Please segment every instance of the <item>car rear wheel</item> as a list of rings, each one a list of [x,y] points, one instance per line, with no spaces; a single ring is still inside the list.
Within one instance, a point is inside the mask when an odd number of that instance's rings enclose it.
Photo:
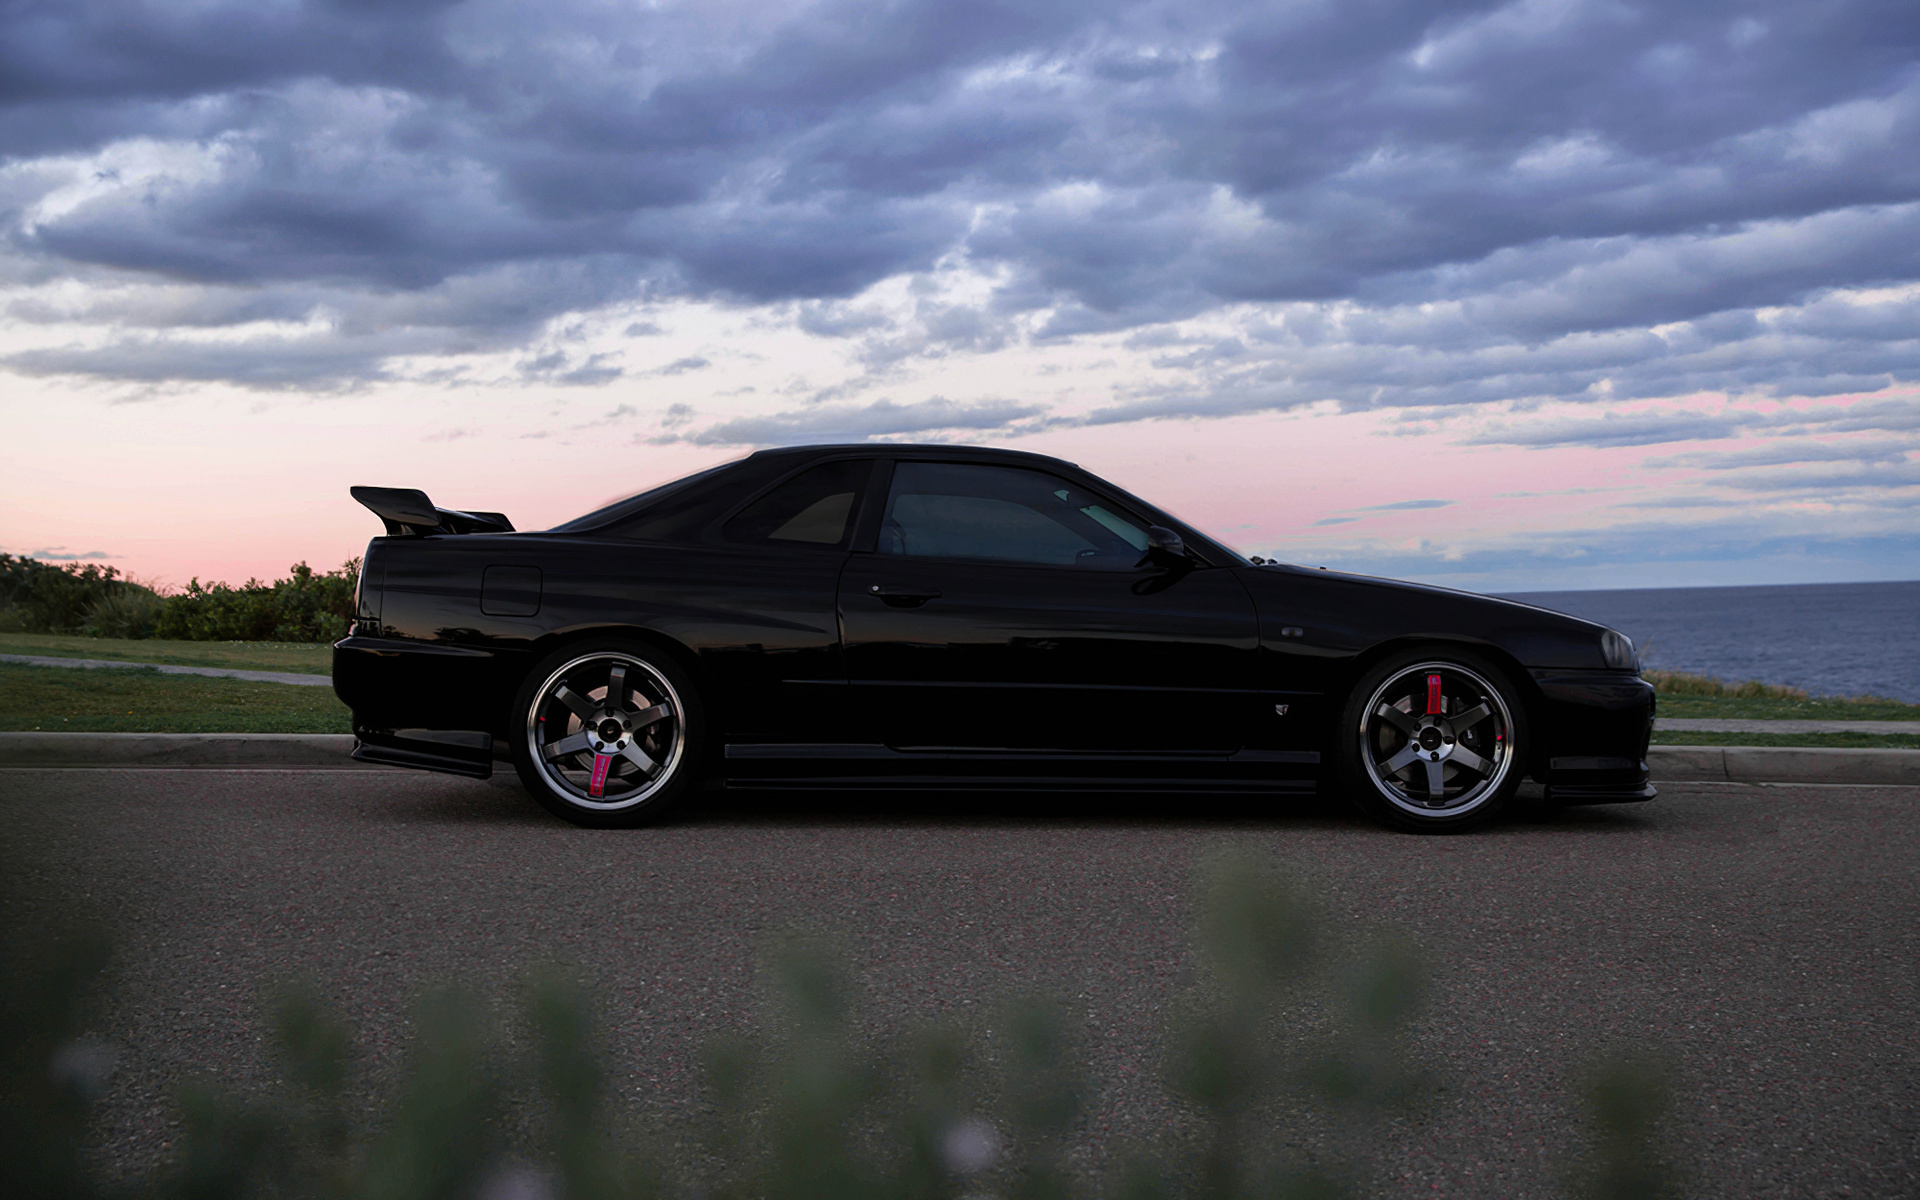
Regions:
[[[513,757],[521,781],[545,808],[571,823],[594,827],[634,826],[655,820],[694,784],[696,738],[700,732],[699,700],[689,679],[669,657],[640,643],[611,642],[571,647],[552,655],[529,674],[515,702]]]
[[[1345,791],[1364,812],[1393,827],[1424,832],[1453,831],[1480,824],[1493,816],[1516,791],[1521,780],[1521,755],[1527,749],[1525,713],[1515,689],[1500,668],[1472,653],[1450,649],[1403,653],[1378,664],[1359,681],[1346,704],[1339,729],[1338,768]]]

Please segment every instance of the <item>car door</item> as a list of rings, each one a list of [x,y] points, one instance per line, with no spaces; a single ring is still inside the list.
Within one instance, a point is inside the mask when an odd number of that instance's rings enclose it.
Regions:
[[[1195,564],[1180,569],[1142,564],[1147,524],[1110,498],[1060,476],[1027,467],[975,462],[906,460],[894,464],[874,550],[851,555],[841,578],[839,602],[847,677],[878,740],[897,750],[1230,754],[1243,744],[1258,636],[1254,606],[1232,571]]]
[[[674,631],[698,648],[715,694],[710,699],[724,739],[745,742],[844,742],[849,734],[839,647],[836,586],[850,546],[873,461],[852,458],[818,462],[769,486],[699,543],[698,586],[681,581],[675,591],[686,623]]]

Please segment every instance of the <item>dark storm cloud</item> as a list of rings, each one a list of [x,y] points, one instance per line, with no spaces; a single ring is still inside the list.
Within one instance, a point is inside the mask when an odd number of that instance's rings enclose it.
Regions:
[[[1420,499],[1370,506],[1366,506],[1365,511],[1391,511],[1433,509],[1450,506],[1457,503],[1453,500],[1439,499]]]
[[[1324,549],[1303,560],[1310,564],[1393,578],[1416,578],[1482,589],[1488,582],[1514,591],[1514,581],[1556,579],[1579,586],[1618,586],[1623,569],[1640,568],[1644,586],[1661,586],[1660,572],[1703,564],[1721,564],[1749,569],[1766,562],[1788,566],[1816,561],[1816,576],[1833,573],[1833,565],[1895,578],[1920,566],[1920,540],[1910,534],[1834,528],[1834,523],[1788,522],[1757,520],[1732,510],[1694,523],[1651,522],[1530,534],[1526,539],[1467,548],[1427,544],[1406,550],[1359,545]]]
[[[134,332],[321,319],[327,330],[236,347],[184,342],[162,352],[144,334],[11,358],[14,369],[140,379],[222,377],[271,387],[379,376],[389,353],[440,354],[528,344],[547,318],[635,297],[791,302],[803,329],[863,341],[874,370],[907,356],[998,348],[1018,315],[1044,310],[1043,339],[1178,320],[1243,302],[1297,306],[1278,326],[1166,350],[1157,380],[1116,398],[1096,420],[1239,411],[1333,399],[1348,407],[1548,396],[1679,394],[1691,389],[1834,395],[1920,374],[1913,299],[1843,304],[1833,290],[1908,285],[1920,268],[1920,11],[1908,0],[1666,5],[1609,0],[1057,4],[950,0],[618,7],[575,2],[194,4],[26,0],[0,19],[0,278],[128,282],[64,314]],[[999,280],[981,307],[920,313],[901,331],[831,307],[877,279],[966,262]],[[61,315],[15,305],[24,322]]]
[[[1017,421],[1033,418],[1042,411],[1036,406],[1004,401],[955,402],[939,396],[923,402],[903,404],[884,399],[865,405],[822,405],[756,417],[735,418],[691,434],[668,433],[649,440],[657,444],[677,442],[717,446],[812,442],[853,442],[875,438],[949,430],[998,431]]]
[[[1414,510],[1425,510],[1453,506],[1457,501],[1440,499],[1424,499],[1397,502],[1363,507],[1352,511],[1359,513],[1390,512]],[[1367,518],[1349,515],[1328,517],[1313,522],[1313,527],[1322,527],[1353,523]]]
[[[169,340],[122,340],[103,347],[82,347],[25,351],[0,360],[11,370],[27,376],[89,375],[142,384],[227,381],[260,389],[334,389],[385,377],[384,362],[399,350],[393,341],[382,339],[365,343],[325,338],[256,340],[241,344]]]
[[[54,547],[33,550],[26,553],[23,557],[52,561],[104,560],[119,557],[99,550],[91,550],[83,552],[70,552],[64,547]]]
[[[1743,408],[1719,412],[1671,411],[1609,412],[1596,417],[1561,414],[1536,419],[1515,415],[1464,437],[1465,444],[1520,446],[1542,448],[1580,445],[1625,447],[1722,440],[1753,434],[1774,438],[1773,444],[1730,452],[1697,452],[1648,458],[1648,466],[1727,469],[1821,461],[1897,462],[1920,445],[1912,436],[1920,430],[1920,403],[1905,397],[1842,403],[1817,404],[1765,413]],[[1865,432],[1890,433],[1894,437],[1865,440],[1814,441],[1801,439]]]
[[[1855,491],[1892,496],[1900,496],[1901,490],[1920,487],[1920,461],[1812,470],[1754,470],[1711,481],[1719,486],[1754,492],[1803,492],[1824,499],[1831,499]],[[1920,498],[1908,493],[1905,498],[1909,504]]]
[[[1464,439],[1468,444],[1513,445],[1543,448],[1577,445],[1608,447],[1646,446],[1683,441],[1716,440],[1736,437],[1743,431],[1766,423],[1761,415],[1746,410],[1722,414],[1666,413],[1619,414],[1611,412],[1595,418],[1573,417],[1524,425],[1511,429],[1492,429]]]
[[[1904,463],[1910,453],[1920,448],[1920,441],[1878,439],[1866,441],[1819,442],[1796,439],[1729,453],[1691,453],[1648,459],[1646,465],[1656,467],[1692,467],[1715,471],[1737,470],[1750,467],[1777,466],[1817,462],[1849,462],[1876,465]]]

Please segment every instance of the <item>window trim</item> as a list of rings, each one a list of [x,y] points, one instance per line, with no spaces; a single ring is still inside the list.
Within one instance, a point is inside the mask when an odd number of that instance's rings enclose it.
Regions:
[[[870,455],[838,454],[806,461],[753,493],[745,500],[726,510],[711,523],[703,540],[739,550],[794,551],[812,554],[830,553],[845,554],[857,548],[860,543],[873,492],[873,479],[878,474],[879,460]],[[762,540],[746,541],[729,538],[725,532],[726,526],[749,508],[788,483],[814,469],[840,462],[866,462],[871,464],[867,481],[855,496],[854,509],[850,516],[851,536],[842,543],[829,544]],[[873,527],[877,536],[878,523]]]
[[[1027,471],[1081,489],[1099,499],[1111,511],[1146,526],[1162,524],[1140,512],[1137,504],[1116,500],[1110,491],[1039,466],[959,457],[924,457],[917,456],[884,459],[884,471],[875,470],[876,480],[884,473],[884,485],[872,496],[870,528],[863,528],[856,537],[854,547],[857,552],[877,555],[878,536],[891,496],[891,486],[896,466],[903,463],[954,466],[970,466]],[[1080,574],[1092,574],[1088,569],[1066,564],[1029,562],[1004,559],[957,558],[910,555],[887,555],[889,560],[958,564],[989,565],[997,567],[1071,571]],[[1141,565],[1122,571],[1103,572],[1115,576],[1154,569]],[[1185,536],[1185,528],[1175,524],[1175,528]]]
[[[871,554],[875,552],[896,465],[898,459],[890,456],[875,456],[867,494],[859,519],[851,549],[857,553]]]

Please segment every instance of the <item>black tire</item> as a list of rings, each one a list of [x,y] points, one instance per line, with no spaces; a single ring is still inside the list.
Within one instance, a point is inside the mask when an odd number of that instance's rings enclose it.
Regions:
[[[576,825],[598,828],[632,827],[656,821],[697,785],[705,727],[700,699],[691,679],[669,655],[636,639],[609,639],[566,646],[543,659],[528,675],[517,692],[510,715],[511,756],[523,785],[546,810]],[[605,701],[618,669],[623,700],[617,711]],[[564,742],[579,742],[577,750],[553,753]]]
[[[1336,731],[1334,763],[1340,786],[1360,810],[1389,827],[1418,832],[1455,832],[1477,826],[1492,818],[1518,790],[1531,749],[1524,701],[1505,671],[1484,657],[1457,647],[1424,647],[1397,653],[1375,665],[1357,681],[1343,708]]]

